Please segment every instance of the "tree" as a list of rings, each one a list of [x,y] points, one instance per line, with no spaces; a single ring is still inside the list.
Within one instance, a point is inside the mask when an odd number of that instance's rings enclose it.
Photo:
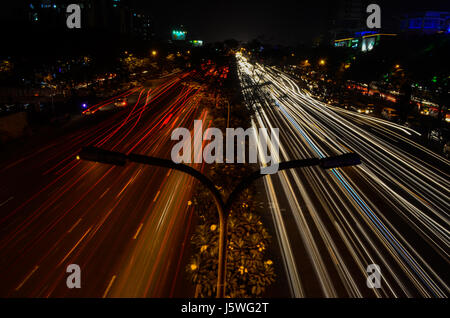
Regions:
[[[274,263],[267,255],[267,251],[271,238],[258,215],[254,212],[255,208],[250,202],[254,202],[252,195],[247,191],[240,202],[234,206],[229,219],[229,233],[227,259],[226,296],[233,298],[261,297],[269,286],[275,281]],[[191,243],[195,253],[191,258],[186,270],[196,288],[196,297],[213,297],[216,292],[218,249],[218,232],[217,219],[212,212],[210,202],[205,207],[203,199],[207,195],[195,196],[202,199],[193,201],[196,213],[203,216],[205,212],[209,216],[202,218],[203,222],[196,229],[191,239]]]

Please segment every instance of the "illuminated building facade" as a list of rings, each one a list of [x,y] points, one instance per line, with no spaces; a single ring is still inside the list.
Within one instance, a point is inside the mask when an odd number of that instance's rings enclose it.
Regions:
[[[426,11],[422,12],[418,12],[403,15],[401,21],[401,31],[407,33],[431,34],[440,33],[450,33],[450,12],[446,11]]]
[[[364,31],[355,33],[354,37],[349,37],[341,39],[334,40],[334,47],[346,47],[360,50],[363,52],[365,52],[373,50],[375,46],[379,44],[383,39],[390,38],[397,36],[397,34],[384,33],[380,33],[375,31]]]

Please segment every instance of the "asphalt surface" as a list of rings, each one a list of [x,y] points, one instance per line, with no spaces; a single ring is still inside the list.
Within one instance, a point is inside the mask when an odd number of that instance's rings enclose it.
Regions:
[[[351,152],[357,152],[362,158],[362,165],[340,169],[324,170],[317,168],[300,169],[281,172],[264,178],[264,185],[281,254],[278,260],[284,272],[288,294],[293,297],[449,297],[449,230],[450,192],[449,161],[435,154],[413,141],[416,131],[377,118],[344,110],[321,103],[299,88],[293,80],[275,68],[250,63],[243,57],[238,55],[239,73],[245,100],[255,111],[253,127],[279,128],[280,146],[278,161],[330,156]],[[370,264],[378,265],[381,272],[381,288],[367,288],[367,268]]]
[[[91,107],[80,121],[90,122],[82,128],[53,138],[51,142],[24,150],[21,155],[4,162],[0,170],[1,187],[0,194],[0,297],[152,297],[191,296],[192,291],[183,274],[183,263],[193,220],[193,210],[187,206],[193,189],[194,179],[183,174],[153,167],[131,164],[124,167],[117,167],[77,160],[76,155],[83,146],[96,146],[104,149],[170,158],[172,143],[170,139],[173,127],[191,127],[195,118],[206,120],[207,112],[198,108],[200,93],[195,89],[183,84],[183,79],[190,74],[184,73],[166,78],[156,87],[138,87],[118,97],[127,97],[127,105],[120,108],[114,106],[116,98]],[[81,270],[81,289],[68,289],[66,267],[71,264],[78,264]]]

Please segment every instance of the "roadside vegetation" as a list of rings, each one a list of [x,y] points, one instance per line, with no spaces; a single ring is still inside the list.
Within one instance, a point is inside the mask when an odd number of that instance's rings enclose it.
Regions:
[[[268,250],[271,241],[271,237],[258,212],[261,208],[261,203],[256,198],[256,187],[251,187],[242,194],[239,199],[233,206],[229,219],[227,256],[226,297],[240,298],[253,297],[263,297],[269,286],[275,282],[276,275],[274,263]],[[191,238],[191,242],[193,253],[186,268],[189,280],[195,285],[195,297],[214,297],[216,292],[219,230],[218,225],[218,214],[214,203],[207,189],[199,185],[191,203],[198,218],[198,223]],[[235,70],[231,67],[230,77],[224,80],[210,80],[208,91],[213,92],[213,98],[203,98],[203,107],[207,107],[213,120],[212,126],[221,129],[224,135],[228,124],[228,111],[230,111],[229,128],[236,128],[240,127],[247,129],[250,125],[251,113],[240,101],[239,90],[236,86],[237,82]],[[216,185],[224,197],[228,196],[241,179],[258,168],[254,165],[246,164],[215,164],[208,167],[206,174]]]

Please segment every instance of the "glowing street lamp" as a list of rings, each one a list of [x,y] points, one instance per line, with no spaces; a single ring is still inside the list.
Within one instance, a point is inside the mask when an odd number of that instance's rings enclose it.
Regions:
[[[158,53],[157,52],[156,50],[153,50],[151,53],[153,57],[156,57]]]
[[[325,66],[325,62],[326,63],[324,59],[321,59],[319,62],[319,64],[323,66],[324,64]]]

